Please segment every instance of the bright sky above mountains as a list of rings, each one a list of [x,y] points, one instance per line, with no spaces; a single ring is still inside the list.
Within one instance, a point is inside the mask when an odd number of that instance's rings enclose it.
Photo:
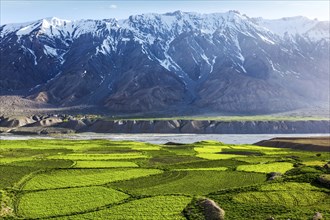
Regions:
[[[328,0],[318,1],[298,1],[294,0],[284,1],[277,1],[273,0],[263,1],[236,0],[232,1],[200,0],[167,0],[159,1],[153,0],[141,1],[137,0],[103,1],[90,1],[86,0],[82,1],[47,0],[43,1],[39,0],[20,0],[16,1],[12,0],[0,0],[1,10],[0,23],[2,24],[32,21],[47,17],[56,17],[69,20],[80,19],[100,19],[111,18],[124,19],[129,17],[129,15],[148,13],[162,13],[180,10],[188,12],[210,13],[217,12],[225,12],[231,10],[237,10],[251,17],[278,18],[302,15],[312,19],[316,18],[319,20],[329,20],[329,13],[330,4]]]

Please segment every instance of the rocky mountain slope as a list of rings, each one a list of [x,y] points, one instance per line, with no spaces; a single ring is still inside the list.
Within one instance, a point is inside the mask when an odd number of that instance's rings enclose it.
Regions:
[[[0,27],[0,52],[1,58],[0,95],[19,94],[38,102],[61,106],[93,105],[106,108],[110,112],[155,112],[159,111],[194,112],[227,112],[237,114],[279,112],[311,106],[329,101],[329,21],[310,20],[303,17],[297,17],[269,20],[258,18],[251,18],[236,11],[230,11],[226,13],[200,14],[177,11],[172,13],[160,14],[147,14],[132,16],[124,20],[107,19],[101,20],[87,20],[69,21],[56,18],[48,18],[29,23],[4,25]]]

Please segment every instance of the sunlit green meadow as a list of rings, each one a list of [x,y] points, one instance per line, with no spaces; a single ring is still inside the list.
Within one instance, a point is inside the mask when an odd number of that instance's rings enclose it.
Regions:
[[[1,205],[0,218],[9,219],[195,219],[206,219],[195,201],[199,198],[206,197],[215,201],[226,213],[226,219],[266,219],[271,216],[277,219],[311,219],[315,212],[321,212],[325,220],[330,218],[330,205],[329,188],[318,180],[320,176],[329,175],[329,169],[323,168],[330,160],[330,152],[314,152],[249,145],[229,145],[215,141],[205,141],[184,145],[159,145],[127,141],[91,140],[36,140],[8,141],[0,140],[0,191]],[[273,180],[268,180],[274,171],[278,176]]]

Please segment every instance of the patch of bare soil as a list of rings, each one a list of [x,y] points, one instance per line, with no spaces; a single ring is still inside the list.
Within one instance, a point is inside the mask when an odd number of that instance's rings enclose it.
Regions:
[[[26,115],[33,112],[40,110],[38,109],[51,108],[55,108],[52,105],[41,102],[34,101],[27,99],[24,98],[20,96],[13,95],[11,96],[0,96],[0,115],[12,116],[15,115]]]
[[[274,138],[269,140],[265,140],[255,143],[255,145],[273,147],[284,148],[288,148],[301,150],[318,151],[330,151],[330,136],[325,136],[327,137],[316,137],[296,138]]]
[[[13,209],[5,204],[5,203],[2,202],[1,205],[0,214],[0,218],[2,217],[6,217],[14,215],[13,214]]]
[[[0,116],[30,116],[34,114],[39,114],[46,113],[44,114],[53,113],[76,113],[81,114],[96,111],[97,107],[89,105],[84,105],[65,107],[61,107],[49,104],[42,101],[37,101],[28,99],[21,96],[13,95],[5,95],[0,97]]]

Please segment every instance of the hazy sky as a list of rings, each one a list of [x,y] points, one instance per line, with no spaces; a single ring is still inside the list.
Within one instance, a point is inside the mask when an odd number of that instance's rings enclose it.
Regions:
[[[223,12],[234,9],[239,10],[242,14],[246,14],[251,17],[277,18],[301,15],[314,19],[325,20],[329,20],[329,10],[330,4],[328,0],[320,1],[297,1],[293,0],[285,1],[261,1],[263,0],[255,1],[242,0],[240,1],[218,1],[214,0],[210,1],[202,0],[169,0],[157,1],[153,0],[143,1],[134,0],[106,1],[90,1],[86,0],[82,1],[46,0],[35,0],[31,1],[25,0],[0,0],[1,8],[0,23],[3,24],[32,21],[47,17],[56,17],[64,19],[94,19],[115,18],[119,19],[126,18],[130,15],[137,14],[147,13],[151,12],[162,13],[178,10],[204,13]]]

